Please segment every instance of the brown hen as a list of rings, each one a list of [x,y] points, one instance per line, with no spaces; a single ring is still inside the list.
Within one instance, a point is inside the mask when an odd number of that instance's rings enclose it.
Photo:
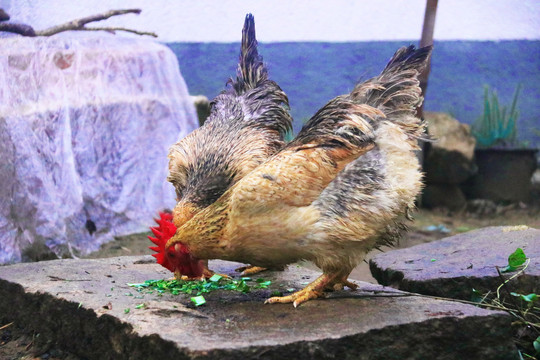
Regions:
[[[170,260],[185,264],[203,259],[221,259],[245,262],[264,267],[282,266],[301,260],[313,261],[324,273],[304,289],[289,296],[269,298],[266,302],[293,302],[295,306],[310,299],[320,297],[324,290],[346,286],[356,288],[347,278],[352,270],[374,246],[394,241],[401,233],[403,219],[414,206],[414,201],[422,186],[420,167],[415,153],[418,139],[423,137],[424,131],[421,121],[415,117],[415,109],[422,101],[418,78],[431,52],[431,47],[416,50],[412,45],[398,50],[380,75],[356,86],[350,94],[334,98],[310,119],[295,139],[275,155],[240,180],[211,205],[199,213],[177,230],[166,246],[184,255]]]

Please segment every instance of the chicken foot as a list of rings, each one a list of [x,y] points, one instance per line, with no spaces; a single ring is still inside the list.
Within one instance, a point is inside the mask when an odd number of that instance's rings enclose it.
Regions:
[[[323,274],[322,275],[305,287],[305,288],[290,295],[281,297],[273,297],[266,300],[264,304],[281,303],[288,303],[292,302],[295,308],[302,303],[317,298],[324,297],[324,290],[341,290],[346,286],[354,290],[358,288],[358,285],[347,280],[348,275],[336,274]]]
[[[240,276],[241,275],[244,276],[256,274],[265,271],[269,270],[270,271],[284,271],[285,267],[283,266],[278,266],[266,268],[265,267],[261,267],[254,265],[247,265],[242,267],[235,269],[236,272],[241,272]]]
[[[267,268],[257,266],[253,265],[248,265],[240,267],[234,270],[237,272],[240,272],[242,276],[251,275],[255,274],[268,270]]]

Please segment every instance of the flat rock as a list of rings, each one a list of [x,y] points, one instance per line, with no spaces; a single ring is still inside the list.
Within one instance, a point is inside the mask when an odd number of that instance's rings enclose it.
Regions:
[[[540,230],[519,226],[515,227],[489,227],[449,237],[441,240],[380,254],[370,260],[370,268],[373,275],[380,284],[391,285],[402,290],[423,294],[470,300],[473,288],[481,292],[494,291],[503,281],[496,270],[497,265],[501,270],[508,264],[508,256],[520,247],[531,260],[524,273],[506,285],[516,292],[526,294],[540,292]],[[505,279],[516,273],[502,274]]]
[[[299,289],[319,275],[315,272],[295,265],[282,272],[268,272],[260,275],[273,283],[268,289],[253,290],[249,293],[218,291],[204,295],[208,303],[198,307],[190,305],[189,296],[138,292],[126,284],[167,277],[171,275],[148,257],[111,258],[92,260],[63,260],[18,264],[0,267],[0,323],[13,321],[41,334],[34,339],[38,347],[56,346],[88,359],[358,359],[448,359],[465,358],[518,359],[509,330],[510,318],[507,314],[449,301],[431,299],[389,288],[362,282],[358,291],[336,291],[326,299],[307,302],[296,309],[290,304],[263,305],[263,300],[276,290]],[[209,266],[218,272],[232,274],[239,264],[213,260]]]

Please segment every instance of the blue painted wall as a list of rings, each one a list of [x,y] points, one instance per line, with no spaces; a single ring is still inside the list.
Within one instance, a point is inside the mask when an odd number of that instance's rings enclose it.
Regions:
[[[532,129],[540,130],[540,41],[501,41],[497,42],[463,41],[436,41],[432,61],[432,67],[425,105],[426,110],[448,112],[463,122],[471,124],[482,113],[483,91],[484,84],[497,89],[501,103],[509,104],[517,84],[522,82],[523,88],[518,104],[521,114],[518,125],[520,138],[540,147],[540,136],[535,135]],[[409,42],[380,41],[376,42],[334,43],[306,42],[259,44],[259,51],[268,65],[270,75],[288,94],[296,129],[330,99],[351,90],[357,81],[376,75],[398,47],[409,44]],[[234,76],[240,43],[173,43],[168,45],[178,57],[181,70],[191,94],[203,94],[212,99],[222,90],[228,77]]]

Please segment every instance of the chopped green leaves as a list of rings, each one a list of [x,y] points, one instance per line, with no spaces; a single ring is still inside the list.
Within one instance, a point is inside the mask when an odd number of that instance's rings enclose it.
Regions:
[[[510,272],[515,271],[519,267],[525,263],[527,258],[524,252],[521,248],[517,248],[514,253],[510,254],[508,258],[508,265],[500,272]]]
[[[130,308],[126,308],[125,310],[124,308],[124,313],[127,314],[130,312]]]
[[[245,293],[250,292],[251,288],[247,283],[252,278],[241,278],[240,280],[226,279],[219,275],[214,275],[208,280],[197,281],[177,280],[148,280],[143,283],[129,283],[126,285],[134,287],[140,292],[152,293],[153,291],[157,291],[159,295],[165,293],[169,293],[176,295],[183,293],[190,295],[194,295],[198,296],[202,294],[217,290],[231,290]],[[257,279],[254,289],[266,289],[272,282],[262,279]]]
[[[257,289],[264,289],[271,285],[271,281],[265,281],[264,279],[260,278],[256,280],[257,284],[255,287]]]
[[[135,308],[138,309],[142,309],[146,308],[146,304],[144,303],[143,303],[136,305]]]
[[[202,296],[191,297],[191,302],[193,302],[195,306],[199,306],[205,304],[206,302],[205,298],[201,295]]]

